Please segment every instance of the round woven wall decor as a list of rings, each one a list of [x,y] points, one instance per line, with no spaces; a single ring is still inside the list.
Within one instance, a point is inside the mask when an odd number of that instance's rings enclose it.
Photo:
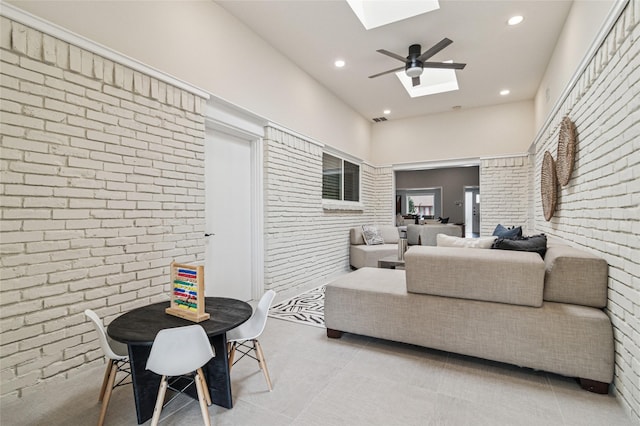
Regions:
[[[568,183],[572,174],[575,154],[576,143],[575,138],[575,127],[573,122],[567,116],[562,120],[559,132],[559,137],[557,151],[556,167],[557,179],[562,186],[566,186]]]
[[[557,200],[557,184],[556,169],[552,155],[547,151],[546,151],[543,158],[541,173],[541,197],[544,215],[546,221],[549,221],[555,212]]]

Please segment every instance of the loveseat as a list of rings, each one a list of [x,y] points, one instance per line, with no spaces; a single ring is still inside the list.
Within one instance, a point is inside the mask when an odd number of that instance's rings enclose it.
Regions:
[[[614,363],[613,331],[611,321],[603,310],[607,302],[608,265],[604,260],[584,251],[563,244],[550,242],[543,260],[539,253],[476,248],[411,246],[405,255],[405,271],[365,267],[341,277],[326,286],[324,311],[328,337],[339,338],[344,331],[478,357],[578,378],[582,388],[606,394],[613,377]]]
[[[362,227],[354,227],[350,229],[350,265],[354,268],[373,267],[377,267],[379,260],[390,255],[397,255],[398,249],[399,233],[398,228],[392,225],[375,225],[384,241],[383,244],[370,245],[366,244],[363,234]]]

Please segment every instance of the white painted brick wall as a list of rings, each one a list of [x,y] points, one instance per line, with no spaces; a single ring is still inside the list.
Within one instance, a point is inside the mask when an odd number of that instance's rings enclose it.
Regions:
[[[535,142],[535,170],[533,174],[534,198],[533,219],[536,231],[559,237],[606,259],[609,264],[609,287],[607,312],[614,326],[616,362],[614,383],[616,393],[633,418],[640,422],[640,184],[640,42],[640,1],[632,0],[571,93],[564,102],[552,123]],[[567,186],[558,188],[558,202],[556,212],[549,222],[544,220],[540,198],[540,173],[543,154],[548,150],[556,159],[559,125],[564,115],[571,117],[577,127],[577,147],[573,173]]]
[[[168,266],[173,259],[184,262],[204,260],[204,134],[203,99],[2,17],[1,21],[0,78],[0,309],[2,400],[11,399],[33,391],[42,384],[65,377],[81,365],[103,363],[95,333],[82,312],[87,308],[95,309],[108,322],[123,311],[168,297]]]
[[[498,224],[505,226],[522,226],[524,235],[528,233],[529,203],[528,195],[531,191],[531,166],[528,156],[515,156],[513,157],[487,158],[481,160],[480,171],[480,221],[481,227],[480,232],[482,236],[490,236]]]
[[[392,170],[387,168],[376,168],[365,164],[361,165],[360,200],[364,209],[357,211],[324,209],[322,201],[322,147],[275,128],[267,127],[264,146],[265,218],[265,286],[280,291],[312,283],[323,284],[333,276],[349,269],[349,228],[370,223],[391,223],[392,198],[380,194],[392,194]]]

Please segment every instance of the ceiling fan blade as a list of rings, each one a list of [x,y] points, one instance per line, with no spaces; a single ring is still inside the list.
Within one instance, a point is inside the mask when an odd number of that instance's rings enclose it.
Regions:
[[[428,68],[449,69],[456,69],[461,70],[465,68],[466,64],[460,63],[435,62],[424,62],[423,65],[424,68]]]
[[[418,77],[413,77],[412,80],[412,86],[415,87],[421,84],[419,75]]]
[[[380,49],[376,51],[378,52],[398,60],[404,63],[406,62],[406,58],[394,53],[383,49]]]
[[[395,72],[406,69],[404,68],[406,67],[402,67],[398,68],[390,70],[376,74],[369,76],[369,78],[373,78],[377,77],[394,72]]]
[[[431,57],[451,44],[453,41],[445,37],[445,38],[420,55],[418,58],[418,60],[423,62]]]

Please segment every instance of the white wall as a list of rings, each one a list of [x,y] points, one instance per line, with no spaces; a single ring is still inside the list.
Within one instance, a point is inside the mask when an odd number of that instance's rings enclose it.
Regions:
[[[531,168],[529,155],[518,155],[520,156],[493,158],[486,158],[482,160],[480,168],[480,189],[481,193],[480,214],[481,227],[480,236],[490,236],[498,224],[509,227],[514,226],[522,226],[524,235],[531,235],[531,227],[528,222],[530,197],[528,195],[532,191],[531,178]]]
[[[574,1],[564,26],[535,97],[535,130],[539,129],[571,78],[601,28],[603,23],[615,0],[586,1]]]
[[[203,99],[134,70],[2,17],[0,44],[0,267],[1,397],[3,402],[37,390],[41,385],[69,377],[75,370],[104,363],[95,331],[82,312],[93,308],[107,323],[116,316],[135,307],[169,299],[169,265],[173,260],[186,263],[204,260],[204,134]]]
[[[331,277],[349,270],[349,228],[371,223],[391,224],[393,207],[392,186],[392,172],[390,168],[375,168],[365,163],[361,164],[360,197],[360,209],[350,209],[329,208],[322,200],[322,147],[308,141],[303,138],[268,126],[264,143],[265,197],[265,286],[279,292],[303,285],[327,283]]]
[[[88,2],[66,1],[10,1],[18,7],[156,68],[202,88],[215,95],[302,134],[365,160],[369,160],[370,123],[283,56],[213,1],[120,1]]]
[[[640,232],[640,96],[640,0],[633,0],[629,4],[582,74],[578,75],[578,82],[562,102],[560,108],[535,142],[535,154],[533,180],[535,230],[551,236],[557,236],[574,245],[585,249],[605,259],[609,265],[607,312],[614,326],[615,350],[615,390],[620,400],[636,421],[640,421],[640,261],[638,239]],[[577,134],[576,153],[573,172],[567,186],[558,186],[557,210],[550,221],[545,221],[540,196],[540,174],[543,155],[547,150],[557,159],[558,131],[560,122],[566,114],[575,123]]]
[[[376,164],[390,164],[407,163],[431,160],[442,160],[510,154],[519,154],[527,151],[534,137],[533,116],[533,101],[525,101],[481,108],[455,111],[427,116],[377,123],[372,126],[372,161]]]

